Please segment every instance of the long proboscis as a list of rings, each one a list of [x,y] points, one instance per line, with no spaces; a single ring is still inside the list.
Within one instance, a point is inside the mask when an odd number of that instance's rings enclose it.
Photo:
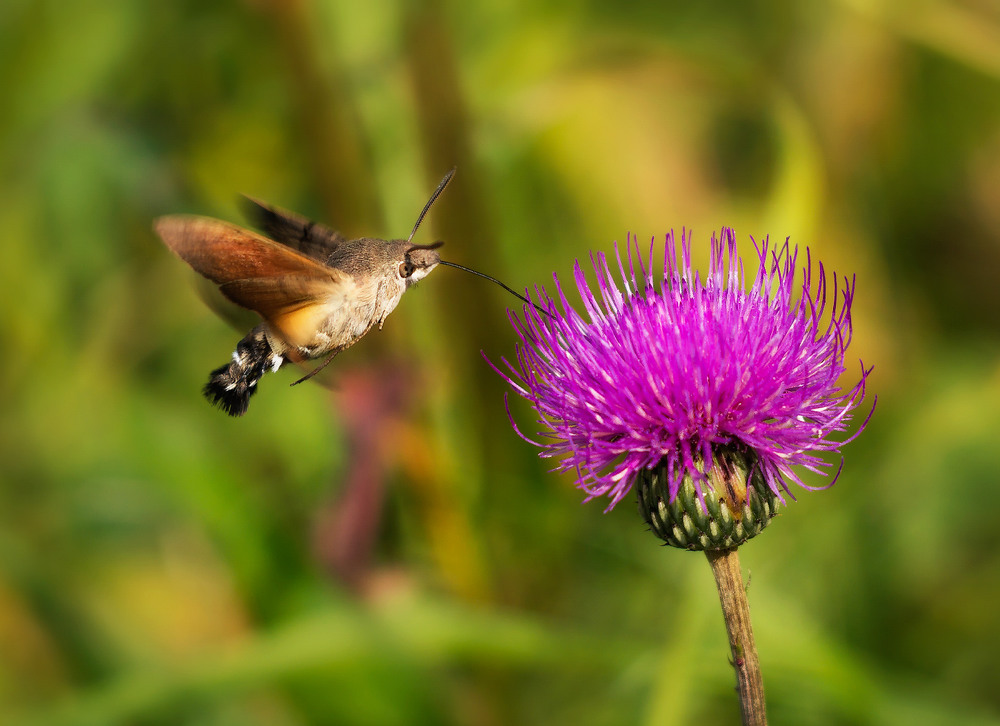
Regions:
[[[455,263],[443,260],[440,260],[440,264],[452,267],[486,279],[498,285],[514,296],[548,316],[553,317],[549,312],[521,294],[511,288],[499,280],[491,276],[468,267]]]

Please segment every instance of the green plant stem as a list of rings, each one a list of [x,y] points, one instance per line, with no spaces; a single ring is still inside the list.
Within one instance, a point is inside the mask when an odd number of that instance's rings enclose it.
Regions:
[[[711,566],[716,582],[731,649],[733,666],[735,671],[743,721],[744,726],[765,726],[767,722],[764,691],[758,656],[753,637],[749,607],[736,548],[705,552]]]

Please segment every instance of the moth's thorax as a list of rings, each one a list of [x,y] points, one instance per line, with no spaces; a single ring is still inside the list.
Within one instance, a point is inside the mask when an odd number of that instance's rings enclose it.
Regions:
[[[372,238],[362,238],[343,242],[331,254],[326,264],[350,275],[350,284],[339,286],[337,293],[321,304],[314,317],[315,325],[314,332],[299,338],[296,345],[287,345],[285,349],[296,357],[309,358],[319,357],[335,349],[343,349],[350,346],[376,325],[380,327],[399,302],[402,295],[408,287],[424,277],[439,263],[440,258],[435,250],[417,247],[405,240],[383,240]]]
[[[381,284],[359,285],[354,293],[326,306],[313,335],[296,348],[297,353],[306,358],[316,358],[334,349],[343,349],[352,345],[367,333],[373,325],[381,325],[400,300],[404,288],[401,282],[383,280]]]

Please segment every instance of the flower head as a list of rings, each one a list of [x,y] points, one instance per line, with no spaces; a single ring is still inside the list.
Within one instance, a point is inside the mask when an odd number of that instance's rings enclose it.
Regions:
[[[609,496],[609,510],[629,492],[640,473],[659,472],[671,502],[687,480],[704,504],[703,486],[726,452],[737,451],[778,499],[790,493],[789,481],[810,490],[796,472],[796,466],[829,476],[831,466],[819,454],[838,451],[843,442],[831,438],[846,429],[854,410],[863,400],[868,371],[862,365],[858,382],[847,391],[838,387],[852,333],[851,314],[855,280],[832,276],[832,291],[821,263],[815,276],[808,250],[799,283],[795,283],[798,248],[754,243],[760,267],[748,289],[733,230],[724,227],[720,238],[712,237],[710,265],[704,279],[692,269],[690,237],[682,233],[679,262],[674,234],[667,235],[662,275],[653,274],[653,245],[646,264],[630,241],[626,247],[627,272],[615,245],[622,288],[616,284],[604,253],[590,256],[597,280],[597,294],[592,291],[578,261],[573,269],[587,317],[570,307],[557,277],[555,281],[559,307],[543,288],[535,288],[537,306],[524,306],[523,318],[511,313],[511,321],[520,336],[515,365],[503,358],[504,369],[494,368],[538,411],[542,442],[525,439],[542,448],[540,456],[558,458],[557,471],[577,470],[579,487],[591,498]]]

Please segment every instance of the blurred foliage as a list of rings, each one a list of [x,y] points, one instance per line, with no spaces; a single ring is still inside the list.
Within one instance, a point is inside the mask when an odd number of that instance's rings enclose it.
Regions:
[[[726,223],[741,236],[789,236],[833,269],[858,276],[853,353],[871,366],[879,407],[866,434],[847,447],[845,472],[832,490],[801,495],[763,536],[742,549],[774,724],[1000,724],[1000,559],[994,513],[1000,505],[1000,337],[1000,10],[991,0],[866,0],[625,3],[263,0],[159,3],[6,0],[0,6],[0,226],[5,237],[0,282],[0,722],[42,724],[694,724],[735,722],[733,679],[709,569],[702,558],[658,547],[627,502],[607,515],[547,469],[508,427],[501,385],[480,357],[512,354],[504,293],[444,268],[410,294],[384,327],[335,361],[328,384],[288,388],[295,370],[268,377],[244,420],[229,420],[198,395],[206,373],[228,357],[239,335],[199,300],[194,278],[150,232],[155,215],[187,211],[237,219],[237,194],[253,194],[356,233],[403,236],[442,172],[457,163],[460,172],[419,235],[447,240],[447,256],[523,287],[569,276],[573,260],[634,232],[642,239],[686,226],[701,240]]]

